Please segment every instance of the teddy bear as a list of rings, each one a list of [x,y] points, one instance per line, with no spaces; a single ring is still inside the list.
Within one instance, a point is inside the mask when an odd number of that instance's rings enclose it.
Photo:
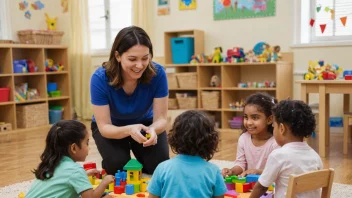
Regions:
[[[213,87],[220,87],[221,81],[219,76],[215,75],[214,74],[211,78],[210,82],[210,86]]]

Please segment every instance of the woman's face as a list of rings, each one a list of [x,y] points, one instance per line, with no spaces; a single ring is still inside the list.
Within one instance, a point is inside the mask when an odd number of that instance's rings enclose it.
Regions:
[[[128,50],[120,56],[117,51],[116,53],[115,51],[115,56],[120,63],[121,63],[123,74],[123,78],[126,80],[137,80],[140,78],[147,67],[149,63],[150,59],[150,53],[149,48],[143,45],[135,45]]]

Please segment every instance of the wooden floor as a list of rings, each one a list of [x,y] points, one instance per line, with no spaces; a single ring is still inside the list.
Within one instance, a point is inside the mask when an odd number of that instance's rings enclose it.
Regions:
[[[0,133],[0,160],[1,158],[0,167],[0,187],[1,187],[23,181],[34,179],[34,175],[30,172],[39,164],[39,157],[45,145],[45,137],[49,129],[45,128],[37,129],[32,131],[13,133],[10,134],[6,133]],[[328,159],[323,159],[324,167],[326,168],[330,167],[335,169],[335,175],[334,182],[348,184],[352,184],[352,144],[349,145],[349,153],[347,157],[342,154],[342,133],[335,133],[331,135],[331,145]],[[221,143],[219,147],[220,151],[215,155],[213,159],[224,160],[235,160],[236,149],[237,145],[236,142],[236,136],[228,133],[223,133]],[[98,152],[93,138],[90,138],[90,148],[89,155],[86,160],[89,161],[93,161],[97,163],[98,168],[101,168],[100,164],[101,158]],[[312,146],[315,150],[317,147],[316,140],[313,139]],[[170,154],[172,158],[175,154]],[[88,122],[86,126],[90,126]]]

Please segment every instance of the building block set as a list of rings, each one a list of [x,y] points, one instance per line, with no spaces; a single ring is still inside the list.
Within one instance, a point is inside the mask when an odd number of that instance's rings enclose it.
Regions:
[[[136,159],[132,159],[123,167],[123,171],[118,170],[115,174],[115,181],[109,185],[105,191],[107,193],[111,196],[116,198],[133,197],[147,197],[148,193],[146,192],[148,183],[151,178],[142,178],[142,170],[143,166]],[[89,176],[90,181],[94,190],[99,185],[106,174],[104,168],[99,175],[93,176]],[[96,169],[96,164],[88,162],[83,165],[85,170]]]
[[[245,177],[233,176],[231,176],[224,178],[224,181],[228,190],[229,191],[225,193],[225,197],[228,198],[239,198],[241,197],[239,193],[245,193],[249,192],[253,189],[255,184],[258,180],[260,175],[254,175],[250,174]],[[261,197],[262,198],[268,198],[272,196],[272,194],[266,194]],[[268,189],[268,191],[273,191],[274,189],[274,185],[271,185]]]

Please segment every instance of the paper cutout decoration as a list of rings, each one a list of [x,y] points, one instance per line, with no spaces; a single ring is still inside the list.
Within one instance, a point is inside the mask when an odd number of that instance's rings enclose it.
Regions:
[[[330,9],[327,5],[325,8],[325,12],[329,12],[330,10]]]
[[[319,13],[321,9],[321,5],[319,5],[316,7],[316,11]]]
[[[332,8],[330,11],[331,15],[331,20],[334,20],[335,18],[335,12]]]
[[[187,10],[196,9],[197,6],[196,1],[197,0],[179,0],[179,10]]]
[[[25,10],[28,6],[28,2],[26,1],[21,2],[19,4],[19,8],[21,11]]]
[[[26,17],[24,18],[31,19],[31,15],[30,11],[26,11],[24,15]]]
[[[324,33],[326,26],[326,24],[321,24],[320,26],[322,33]]]
[[[63,10],[61,11],[64,13],[68,12],[68,0],[61,0],[61,6]]]
[[[310,25],[312,28],[315,22],[314,18],[313,20],[312,18],[310,21]]]
[[[44,8],[44,4],[39,0],[31,4],[32,8],[35,10],[40,10]]]
[[[157,13],[159,16],[164,15],[169,15],[170,11],[169,0],[158,0]]]
[[[347,17],[347,16],[343,17],[340,18],[341,22],[343,25],[344,27],[346,25]]]

